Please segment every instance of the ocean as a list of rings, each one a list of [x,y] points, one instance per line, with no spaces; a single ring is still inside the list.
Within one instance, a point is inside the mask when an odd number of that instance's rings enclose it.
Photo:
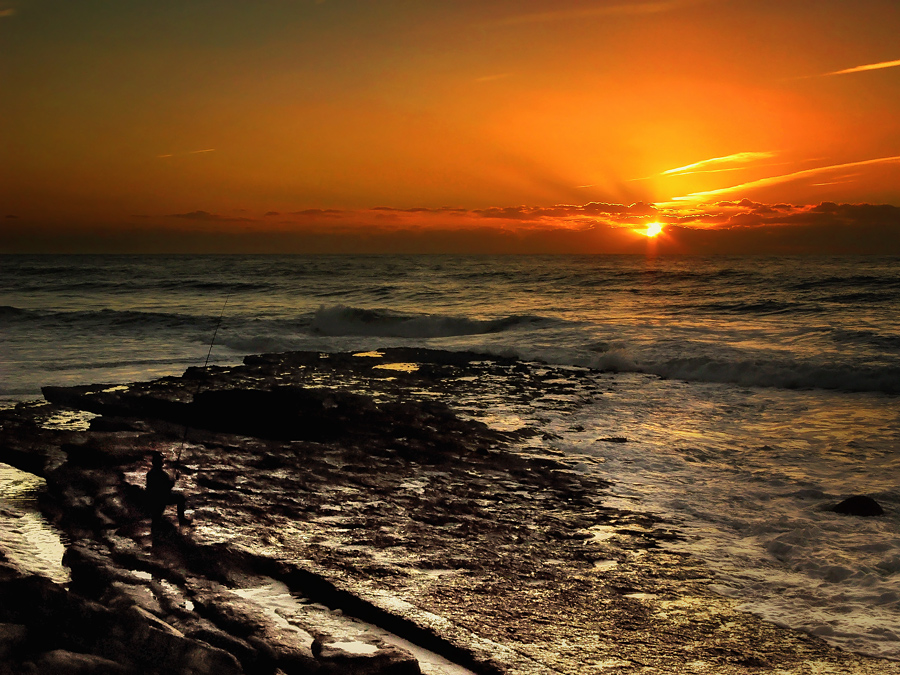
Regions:
[[[900,660],[900,257],[387,256],[0,256],[0,406],[40,397],[40,386],[127,382],[180,373],[190,366],[239,363],[245,354],[293,350],[368,351],[395,345],[478,351],[565,366],[572,380],[556,381],[548,395],[525,401],[496,381],[473,381],[471,393],[445,402],[502,430],[531,425],[545,432],[529,439],[529,451],[567,454],[612,483],[607,504],[657,514],[671,521],[684,538],[668,545],[706,560],[719,592],[771,621],[805,630],[849,650]],[[853,494],[868,494],[884,507],[884,517],[860,518],[835,514],[826,508]]]

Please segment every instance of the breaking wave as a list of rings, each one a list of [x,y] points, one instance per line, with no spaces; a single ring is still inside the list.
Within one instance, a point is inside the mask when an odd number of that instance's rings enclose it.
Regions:
[[[746,359],[727,360],[701,356],[686,356],[650,361],[632,357],[623,344],[598,343],[589,347],[596,355],[585,365],[610,372],[635,372],[657,375],[664,378],[688,381],[735,384],[748,387],[765,387],[787,389],[825,389],[849,392],[875,392],[900,395],[900,367],[840,364],[828,364],[782,360]]]
[[[537,327],[555,322],[550,319],[533,315],[513,315],[497,319],[477,319],[437,314],[406,314],[383,309],[366,309],[338,305],[327,307],[321,307],[315,312],[310,327],[311,332],[325,336],[360,336],[400,338],[435,338],[500,333],[522,327]]]

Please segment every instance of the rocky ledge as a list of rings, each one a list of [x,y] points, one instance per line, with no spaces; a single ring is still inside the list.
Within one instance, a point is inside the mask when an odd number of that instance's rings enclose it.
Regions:
[[[420,350],[385,350],[365,355],[301,353],[248,357],[242,367],[191,369],[184,376],[122,386],[47,388],[45,402],[0,412],[0,460],[45,478],[40,510],[65,535],[68,585],[30,574],[9,554],[0,563],[0,673],[384,674],[713,673],[894,673],[896,664],[844,653],[814,637],[764,622],[711,591],[708,571],[697,560],[665,549],[676,533],[662,520],[604,505],[605,482],[576,468],[577,459],[527,449],[522,440],[541,430],[497,431],[434,400],[442,396],[475,397],[488,380],[525,401],[564,382],[552,368],[485,356]],[[143,486],[154,451],[163,453],[192,521],[179,526],[173,505],[162,522],[152,523]],[[82,428],[59,429],[62,418],[85,421]]]

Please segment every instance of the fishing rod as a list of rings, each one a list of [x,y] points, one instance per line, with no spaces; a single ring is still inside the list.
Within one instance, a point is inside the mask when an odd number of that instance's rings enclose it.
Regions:
[[[215,328],[204,364],[204,370],[208,365],[215,340],[224,315],[225,309],[230,298],[230,294],[225,296],[226,297],[215,327]]]
[[[216,324],[203,367],[205,370],[208,366],[213,348],[228,302],[230,298],[230,293],[226,296]],[[175,462],[175,480],[178,479],[180,472],[180,465],[181,459],[186,443],[190,427],[189,423],[186,423],[182,440],[181,445],[178,451]],[[200,391],[201,381],[198,379],[196,388],[193,394],[192,400],[195,400]]]

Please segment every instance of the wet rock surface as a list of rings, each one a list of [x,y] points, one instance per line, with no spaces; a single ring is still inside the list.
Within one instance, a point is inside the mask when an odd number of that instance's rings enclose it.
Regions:
[[[0,459],[46,478],[41,510],[68,536],[69,588],[6,565],[0,566],[0,664],[0,672],[181,673],[343,673],[364,675],[465,672],[434,665],[373,630],[372,623],[476,673],[894,673],[897,664],[844,653],[811,636],[773,625],[735,609],[735,602],[711,592],[709,573],[699,561],[664,547],[677,534],[662,520],[604,505],[606,482],[578,470],[571,458],[530,450],[519,442],[541,429],[495,430],[432,399],[445,395],[459,402],[479,397],[479,383],[491,379],[526,404],[546,396],[569,397],[550,367],[473,354],[397,349],[363,355],[302,353],[248,357],[242,367],[190,369],[185,376],[129,385],[45,389],[46,403],[0,412]],[[173,505],[167,522],[152,528],[142,490],[152,451],[164,453],[192,512],[192,524],[178,527]],[[92,413],[88,429],[50,429],[46,420],[72,409]]]

